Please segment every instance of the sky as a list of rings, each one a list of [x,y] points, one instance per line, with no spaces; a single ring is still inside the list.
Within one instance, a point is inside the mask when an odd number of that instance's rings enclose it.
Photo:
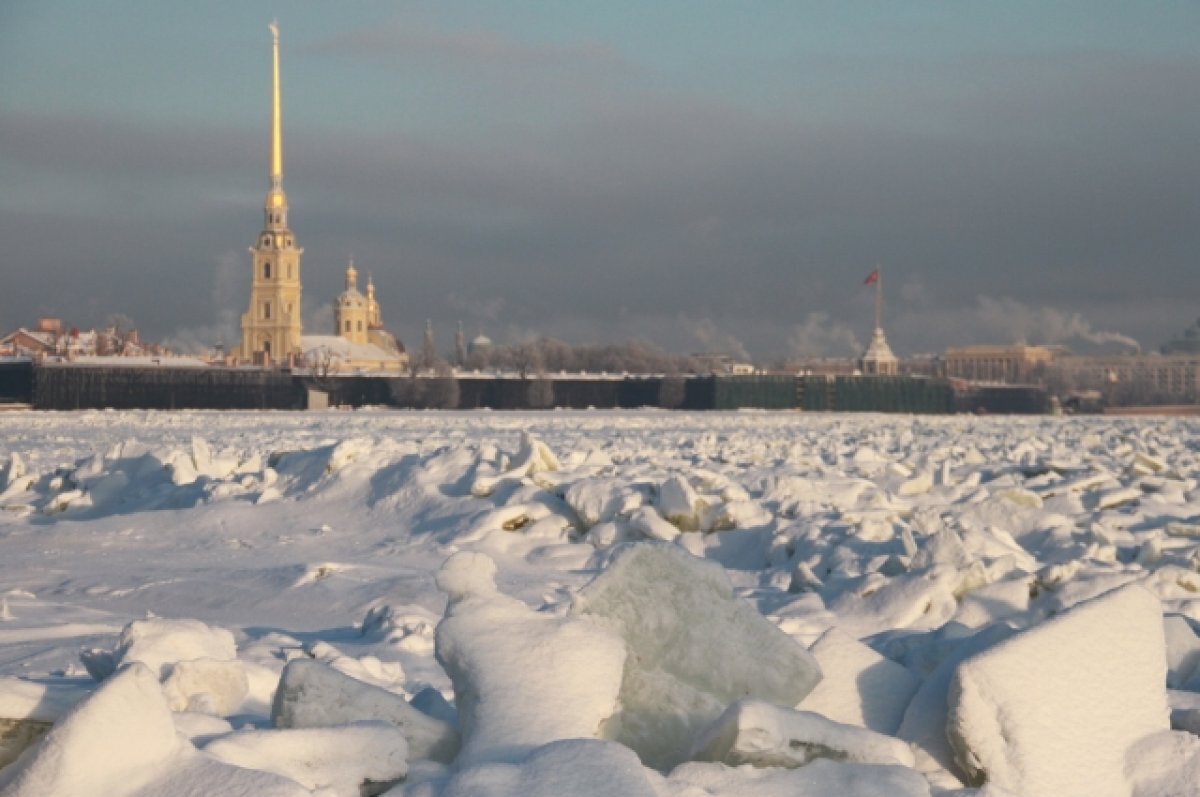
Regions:
[[[450,350],[456,325],[506,343],[546,334],[575,343],[644,339],[679,353],[716,350],[757,359],[852,355],[871,337],[874,295],[862,281],[877,266],[884,276],[885,330],[897,354],[914,355],[972,343],[1062,343],[1079,352],[1156,348],[1200,317],[1200,3],[1012,0],[1006,3],[662,0],[589,2],[153,2],[149,0],[4,0],[0,15],[0,327],[7,331],[50,314],[87,329],[119,313],[135,320],[145,339],[168,339],[181,348],[236,343],[249,295],[250,257],[268,184],[271,19],[281,30],[284,184],[302,257],[306,333],[329,333],[348,258],[374,279],[386,324],[412,349],[430,319],[441,348]]]

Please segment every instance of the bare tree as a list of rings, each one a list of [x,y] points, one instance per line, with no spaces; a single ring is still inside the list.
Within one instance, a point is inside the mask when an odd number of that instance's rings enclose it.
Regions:
[[[448,366],[442,364],[433,375],[424,375],[412,374],[389,381],[389,392],[394,406],[418,409],[457,409],[460,402],[460,390],[457,380],[452,374]]]
[[[513,356],[514,364],[523,380],[531,374],[541,374],[543,370],[543,361],[541,352],[538,342],[521,343],[513,348]]]
[[[425,379],[424,399],[427,408],[434,409],[458,409],[460,402],[460,390],[457,379],[453,374],[453,370],[447,363],[438,361],[434,368],[434,375]]]
[[[529,409],[548,409],[553,407],[555,402],[553,382],[547,378],[539,377],[528,382],[527,401]]]
[[[467,357],[464,329],[461,320],[458,324],[455,337],[455,366],[462,367],[466,363]]]
[[[440,360],[437,353],[431,320],[427,320],[420,355],[416,362],[414,362],[414,370],[431,370],[435,368]]]
[[[336,375],[340,370],[341,359],[337,353],[327,346],[321,346],[308,352],[305,357],[305,365],[315,378],[322,379]]]
[[[494,346],[482,351],[474,351],[466,358],[466,366],[475,369],[515,370],[525,376],[543,371],[550,372],[562,371],[596,373],[681,374],[698,372],[700,366],[690,357],[671,354],[643,341],[636,340],[618,344],[585,345],[573,346],[552,338],[542,338],[537,340],[506,346]]]
[[[310,373],[310,379],[313,386],[317,389],[328,393],[334,389],[335,378],[341,369],[341,359],[339,355],[327,346],[321,346],[306,352],[304,360],[304,365]]]

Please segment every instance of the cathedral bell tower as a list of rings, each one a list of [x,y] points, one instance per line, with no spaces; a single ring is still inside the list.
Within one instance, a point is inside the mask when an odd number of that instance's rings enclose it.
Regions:
[[[301,302],[300,257],[303,250],[297,246],[287,221],[288,207],[286,195],[282,188],[282,163],[279,52],[279,32],[276,23],[269,25],[273,40],[273,81],[270,144],[270,187],[266,197],[264,209],[265,221],[255,245],[250,248],[253,269],[249,310],[241,316],[242,338],[240,353],[241,359],[266,364],[272,361],[284,361],[291,355],[301,355]]]

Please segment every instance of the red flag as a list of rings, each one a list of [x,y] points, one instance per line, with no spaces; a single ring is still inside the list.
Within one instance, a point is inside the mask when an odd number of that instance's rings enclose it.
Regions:
[[[867,286],[875,284],[879,279],[879,269],[875,268],[865,279],[863,284]]]

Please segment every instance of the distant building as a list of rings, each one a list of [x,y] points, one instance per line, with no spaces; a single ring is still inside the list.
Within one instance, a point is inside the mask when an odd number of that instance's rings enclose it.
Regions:
[[[882,274],[880,269],[876,267],[866,279],[865,284],[875,286],[875,322],[871,340],[859,360],[861,372],[866,375],[895,376],[898,372],[898,359],[891,350],[886,338],[882,325],[883,304],[882,283]]]
[[[1083,396],[1099,396],[1107,404],[1117,406],[1193,403],[1200,401],[1200,353],[1176,354],[1072,355],[1062,346],[997,345],[948,348],[943,359],[946,377],[986,383],[1039,386],[1067,401]]]
[[[1009,384],[1025,384],[1040,383],[1045,375],[1046,366],[1066,351],[1058,347],[1020,345],[980,345],[948,348],[944,354],[945,373],[947,377],[976,381]]]
[[[335,333],[353,343],[362,344],[368,343],[372,314],[367,298],[357,289],[357,271],[351,258],[346,271],[345,282],[345,289],[337,298],[334,305],[335,321]],[[373,309],[378,310],[377,306]]]
[[[356,343],[340,335],[306,335],[301,338],[304,349],[304,365],[308,370],[324,375],[366,373],[401,374],[408,366],[408,355],[404,352],[389,352],[369,343]]]
[[[858,361],[847,358],[809,358],[800,360],[789,362],[786,370],[791,373],[803,376],[821,375],[826,376],[848,376],[860,373]]]
[[[67,329],[61,319],[48,317],[39,318],[33,329],[22,327],[0,337],[0,356],[17,356],[38,359],[46,357],[58,357],[71,358],[105,356],[133,357],[149,353],[162,355],[166,351],[160,346],[142,346],[136,328],[123,331],[112,325],[100,331],[74,328]]]
[[[50,335],[56,338],[62,336],[64,332],[64,326],[62,320],[58,318],[46,317],[42,317],[38,319],[35,329],[38,333],[43,334]]]
[[[380,306],[376,298],[373,282],[369,276],[365,297],[357,288],[358,273],[351,259],[346,271],[345,289],[337,298],[334,305],[335,321],[335,336],[341,340],[330,340],[328,336],[301,336],[306,362],[311,368],[314,361],[323,364],[323,358],[333,355],[336,359],[338,370],[399,373],[408,368],[409,358],[401,343],[382,326]]]
[[[0,354],[11,356],[40,357],[39,356],[58,354],[58,342],[62,335],[62,320],[54,318],[39,318],[37,323],[32,329],[20,327],[0,338]]]
[[[1200,400],[1200,354],[1176,354],[1170,355],[1141,354],[1106,356],[1067,356],[1056,359],[1047,375],[1047,380],[1056,391],[1064,394],[1081,391],[1096,390],[1103,394],[1108,403],[1117,405],[1179,403],[1195,403]]]
[[[718,352],[702,352],[689,355],[690,359],[697,364],[700,371],[720,375],[752,375],[757,371],[753,364],[739,361],[729,354]]]
[[[898,371],[898,360],[888,345],[883,329],[878,326],[874,329],[871,341],[860,359],[860,365],[862,373],[868,375],[895,376]]]
[[[481,332],[471,340],[467,347],[467,353],[469,356],[483,353],[489,351],[493,346],[493,341]]]

